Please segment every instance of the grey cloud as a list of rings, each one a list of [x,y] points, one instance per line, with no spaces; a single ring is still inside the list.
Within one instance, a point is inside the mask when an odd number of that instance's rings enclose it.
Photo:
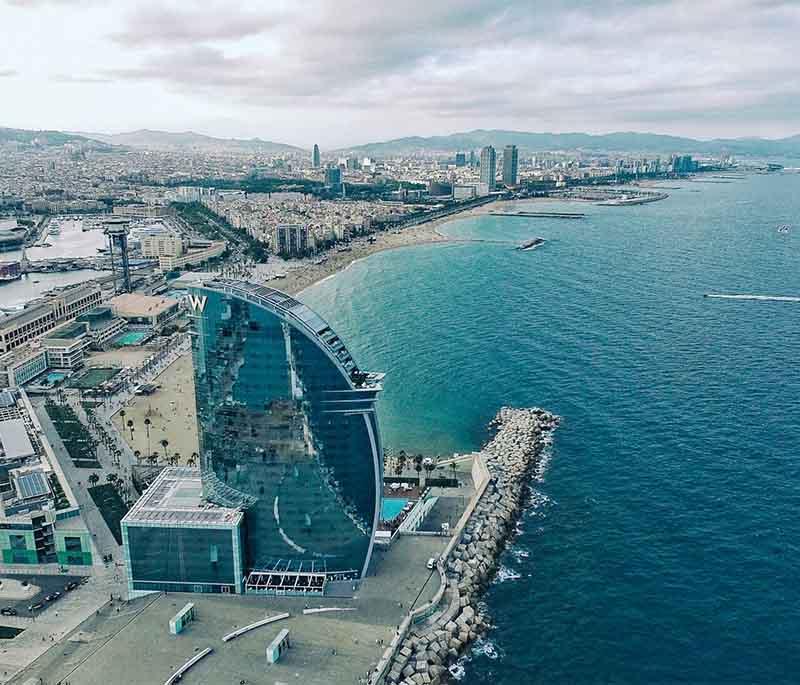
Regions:
[[[193,10],[183,5],[177,7],[163,6],[138,6],[128,17],[123,30],[111,35],[112,40],[126,46],[169,45],[194,44],[205,41],[231,41],[263,33],[274,28],[280,19],[280,13],[259,10],[253,11],[238,9],[228,4],[203,3],[202,8]]]
[[[77,84],[101,84],[114,82],[112,78],[96,76],[85,76],[65,74],[56,74],[50,78],[51,81],[56,83]]]
[[[17,76],[19,73],[16,69],[4,69],[0,68],[0,78],[8,78]]]
[[[14,7],[25,9],[37,9],[46,6],[89,6],[103,3],[105,0],[5,0],[5,4]]]
[[[146,45],[151,48],[136,67],[108,72],[112,78],[157,81],[178,92],[236,99],[248,105],[371,108],[398,111],[422,111],[440,116],[487,121],[506,117],[522,121],[581,115],[587,120],[600,116],[622,122],[662,115],[705,117],[739,110],[754,118],[773,103],[794,102],[800,90],[798,70],[790,58],[800,26],[800,6],[793,2],[746,0],[708,0],[700,5],[688,0],[591,2],[507,2],[501,6],[494,0],[439,0],[435,2],[377,3],[364,0],[304,3],[301,11],[280,14],[248,11],[231,7],[219,16],[206,8],[173,10],[143,9],[133,14],[115,40],[125,45]]]

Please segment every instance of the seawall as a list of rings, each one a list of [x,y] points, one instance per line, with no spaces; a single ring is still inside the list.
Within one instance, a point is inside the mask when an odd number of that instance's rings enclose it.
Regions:
[[[497,432],[476,457],[473,470],[476,491],[454,531],[452,539],[438,561],[437,568],[440,578],[440,587],[431,602],[410,612],[399,628],[397,635],[385,652],[370,680],[372,684],[405,685],[438,684],[447,678],[447,670],[488,627],[488,618],[478,609],[478,602],[497,569],[499,556],[513,532],[526,500],[527,486],[542,454],[559,422],[558,417],[542,409],[502,408],[488,426]]]

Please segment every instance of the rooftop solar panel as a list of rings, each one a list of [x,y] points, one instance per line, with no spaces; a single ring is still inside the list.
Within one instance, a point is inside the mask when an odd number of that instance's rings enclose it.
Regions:
[[[35,471],[19,476],[16,480],[16,485],[19,497],[25,499],[42,496],[48,494],[50,490],[43,473]]]

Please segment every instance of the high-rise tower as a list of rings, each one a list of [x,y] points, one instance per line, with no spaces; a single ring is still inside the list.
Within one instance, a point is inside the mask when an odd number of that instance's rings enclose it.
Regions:
[[[320,152],[318,144],[314,144],[312,154],[312,164],[314,168],[319,168],[321,164],[320,159]]]
[[[480,181],[482,189],[486,192],[494,192],[496,185],[496,154],[495,149],[491,146],[486,146],[481,150],[480,163]]]
[[[504,149],[503,160],[503,168],[502,181],[505,186],[516,186],[518,179],[518,150],[516,145],[506,145]]]

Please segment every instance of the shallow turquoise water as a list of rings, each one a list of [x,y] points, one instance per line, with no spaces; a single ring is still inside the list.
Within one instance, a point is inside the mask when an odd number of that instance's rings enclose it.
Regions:
[[[800,176],[755,176],[728,184],[684,183],[663,202],[635,207],[580,206],[589,216],[583,221],[481,217],[447,224],[450,235],[520,241],[540,234],[548,243],[533,252],[518,252],[509,246],[473,243],[415,247],[378,254],[304,293],[301,298],[330,320],[362,367],[388,373],[380,406],[384,441],[393,448],[442,454],[476,448],[485,437],[485,424],[503,404],[544,406],[563,416],[551,456],[513,549],[503,556],[506,581],[494,583],[486,599],[496,627],[490,635],[497,659],[478,650],[466,666],[465,683],[556,683],[793,682],[800,680],[800,582],[800,378],[797,355],[800,314],[799,304],[708,300],[705,291],[800,295]],[[795,224],[788,236],[774,230],[781,223]]]

